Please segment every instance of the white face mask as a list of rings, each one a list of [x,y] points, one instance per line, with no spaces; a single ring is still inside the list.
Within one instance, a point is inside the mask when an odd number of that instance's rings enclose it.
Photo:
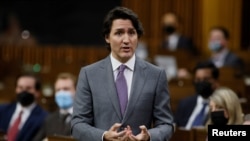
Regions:
[[[212,52],[216,52],[220,51],[223,47],[221,43],[219,42],[221,41],[210,41],[209,44],[209,48]]]

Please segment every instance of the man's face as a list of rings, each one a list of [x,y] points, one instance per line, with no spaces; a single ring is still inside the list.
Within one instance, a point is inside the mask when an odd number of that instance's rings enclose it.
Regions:
[[[164,15],[162,21],[163,19],[163,26],[170,25],[174,26],[175,27],[179,26],[178,25],[177,17],[173,14],[171,13],[166,14]]]
[[[223,46],[227,46],[227,40],[226,40],[222,31],[214,29],[214,30],[211,31],[210,34],[209,42],[218,42]]]
[[[137,47],[138,43],[138,35],[136,30],[133,26],[131,20],[117,19],[113,21],[110,33],[106,38],[106,42],[110,44],[112,56],[118,60],[123,63],[127,62],[133,55]]]
[[[26,76],[22,76],[24,77],[20,77],[17,81],[16,90],[16,94],[18,94],[24,91],[26,91],[34,95],[36,99],[37,98],[39,97],[39,90],[38,92],[35,88],[35,82],[36,82],[34,78]]]
[[[217,81],[213,78],[212,74],[212,70],[208,68],[201,68],[203,69],[198,69],[196,70],[194,82],[200,82],[204,81],[209,82],[212,84],[212,88],[215,89],[217,86]]]
[[[73,80],[69,79],[58,79],[55,84],[55,92],[62,91],[62,90],[65,91],[69,91],[72,95],[72,97],[74,97],[76,90],[75,91],[75,86]]]

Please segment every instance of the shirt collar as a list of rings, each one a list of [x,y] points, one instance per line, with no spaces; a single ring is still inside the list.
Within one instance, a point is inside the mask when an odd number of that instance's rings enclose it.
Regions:
[[[208,99],[204,99],[201,95],[198,95],[197,102],[200,104],[207,103],[208,105]]]
[[[31,105],[24,107],[19,103],[17,103],[17,111],[23,111],[24,112],[28,111],[32,111],[36,105],[36,104],[34,101]]]
[[[123,64],[126,65],[128,69],[130,69],[132,72],[134,69],[135,61],[136,57],[135,59],[135,54],[125,63]],[[111,53],[110,56],[112,65],[113,71],[117,70],[120,65],[122,64],[124,63],[122,63],[113,57]]]
[[[71,107],[67,109],[60,109],[60,113],[63,114],[71,114],[72,116],[73,111],[73,107]]]

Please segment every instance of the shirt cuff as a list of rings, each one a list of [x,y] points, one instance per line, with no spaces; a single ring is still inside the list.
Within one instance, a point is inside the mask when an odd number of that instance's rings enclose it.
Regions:
[[[104,141],[104,135],[108,132],[106,131],[105,131],[102,136],[102,141]]]

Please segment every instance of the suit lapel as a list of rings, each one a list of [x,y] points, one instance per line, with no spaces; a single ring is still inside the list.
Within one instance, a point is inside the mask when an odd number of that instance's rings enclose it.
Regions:
[[[105,78],[103,83],[105,86],[107,93],[108,97],[109,97],[114,109],[115,109],[116,112],[120,120],[122,120],[122,116],[120,111],[120,107],[118,98],[115,84],[114,79],[112,67],[111,61],[109,56],[105,59],[105,63],[104,61],[102,68],[104,69],[103,73],[104,71]]]
[[[134,109],[135,105],[137,102],[143,88],[146,78],[145,73],[145,69],[146,67],[144,63],[138,58],[136,58],[135,67],[132,81],[130,97],[127,109],[126,109],[124,117],[123,122],[127,120],[130,116],[132,112]]]

